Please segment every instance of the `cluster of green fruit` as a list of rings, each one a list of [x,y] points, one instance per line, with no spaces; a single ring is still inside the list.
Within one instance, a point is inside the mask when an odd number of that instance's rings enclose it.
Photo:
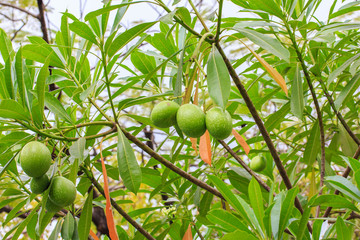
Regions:
[[[162,101],[153,108],[150,118],[154,125],[161,128],[166,128],[177,124],[182,132],[189,137],[196,138],[201,137],[207,129],[211,135],[216,139],[221,140],[227,138],[231,134],[232,128],[232,118],[228,112],[219,107],[214,107],[205,114],[198,105],[190,104],[185,104],[181,106],[174,102],[170,101]]]
[[[30,188],[33,194],[41,194],[50,187],[48,199],[46,204],[46,208],[48,211],[55,212],[59,211],[63,208],[73,203],[76,197],[76,188],[73,182],[61,176],[56,176],[50,180],[46,173],[49,169],[51,165],[51,154],[49,150],[42,142],[33,141],[26,144],[22,149],[20,153],[20,163],[23,170],[28,176],[32,177],[30,184]]]

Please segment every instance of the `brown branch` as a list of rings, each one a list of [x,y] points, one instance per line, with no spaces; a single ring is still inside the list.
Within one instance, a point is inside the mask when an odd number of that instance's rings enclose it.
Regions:
[[[270,192],[271,189],[270,188],[253,170],[237,155],[224,141],[220,140],[219,141],[228,152],[234,157],[237,162],[241,164],[244,169],[257,180],[257,181],[266,191]]]
[[[11,4],[5,3],[0,3],[0,5],[12,8],[18,10],[27,14],[37,19],[39,19],[39,15],[36,15],[27,10]]]
[[[351,169],[348,165],[347,167],[343,174],[341,175],[345,178],[347,178],[349,175],[351,171]],[[325,211],[324,216],[323,214],[323,218],[327,218],[330,214],[332,209],[332,207],[328,207]],[[360,146],[359,146],[353,157],[354,159],[358,159],[360,155]],[[337,195],[341,192],[338,190],[337,190],[333,193],[336,195]]]
[[[164,158],[160,155],[154,151],[145,144],[125,130],[125,129],[121,127],[121,129],[124,134],[128,139],[147,153],[152,157],[174,172],[188,180],[198,186],[206,190],[222,199],[224,199],[224,198],[220,192],[206,183],[196,178],[190,174],[179,168],[169,161]]]
[[[47,28],[45,20],[45,7],[42,0],[37,0],[39,12],[38,18],[40,22],[41,26],[41,30],[43,35],[43,39],[48,43],[49,43],[49,40]]]
[[[9,213],[13,210],[13,208],[9,206],[5,206],[1,208],[0,209],[0,213],[4,212]],[[17,217],[24,219],[28,216],[29,212],[19,212],[16,214],[16,218]]]
[[[360,145],[360,141],[354,133],[350,128],[339,111],[336,108],[333,100],[326,87],[324,83],[320,78],[319,80],[322,86],[322,88],[327,99],[328,100],[331,107],[347,132],[348,132],[349,135],[354,141],[357,145]]]

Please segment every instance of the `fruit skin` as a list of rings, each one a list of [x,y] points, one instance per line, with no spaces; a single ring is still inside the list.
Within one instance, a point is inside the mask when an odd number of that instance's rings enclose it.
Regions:
[[[50,185],[50,181],[47,175],[45,173],[44,175],[38,178],[33,178],[30,183],[30,188],[32,192],[32,193],[36,194],[40,194],[44,192],[49,186]]]
[[[20,163],[22,168],[27,175],[31,177],[37,178],[42,176],[47,172],[50,167],[51,163],[51,154],[48,148],[43,143],[35,141],[34,141],[27,143],[22,149],[20,153]]]
[[[154,107],[151,113],[150,118],[154,125],[161,128],[166,128],[172,126],[177,123],[176,122],[176,114],[180,106],[176,103],[171,101],[162,101]]]
[[[46,210],[50,212],[57,212],[63,209],[62,208],[62,207],[57,205],[49,198],[48,198],[45,206]]]
[[[250,167],[253,171],[258,172],[259,172],[263,171],[266,167],[266,161],[264,157],[256,156],[251,160],[250,165]]]
[[[183,132],[186,135],[193,138],[196,138],[200,137],[205,133],[206,129],[205,119],[205,115],[201,109],[197,105],[191,104],[183,104],[179,109],[177,113],[177,122],[179,127]]]
[[[225,110],[219,107],[215,107],[206,112],[206,127],[211,135],[215,138],[221,140],[225,139],[226,138],[231,134],[232,128],[232,119],[229,113]]]
[[[65,207],[73,203],[76,197],[76,188],[74,184],[69,180],[61,176],[56,176],[58,177],[54,177],[51,183],[49,194],[49,198],[54,204],[59,206],[61,207]]]

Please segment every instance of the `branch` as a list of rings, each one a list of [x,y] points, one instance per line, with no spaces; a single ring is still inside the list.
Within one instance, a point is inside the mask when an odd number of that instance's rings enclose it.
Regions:
[[[45,7],[42,0],[37,0],[39,12],[38,19],[40,22],[41,26],[41,30],[43,34],[43,38],[48,44],[49,42],[48,34],[47,30],[47,26],[46,26],[44,10]]]
[[[132,225],[142,234],[148,239],[150,240],[154,240],[156,239],[152,236],[140,225],[123,210],[112,198],[110,198],[111,204],[116,210],[119,214],[120,214]],[[82,166],[81,167],[81,168],[87,176],[92,183],[103,196],[105,197],[105,193],[103,188],[102,187],[93,176],[91,172],[86,168]]]
[[[16,6],[11,4],[5,3],[0,3],[0,5],[8,7],[15,9],[16,9],[29,15],[39,20],[39,15],[36,15],[32,13],[27,10]]]
[[[351,171],[351,169],[348,165],[347,167],[343,174],[341,175],[345,178],[347,178]],[[327,218],[330,214],[332,209],[332,207],[328,207],[325,211],[325,212],[323,216],[323,218]],[[354,159],[358,159],[360,155],[360,146],[359,146],[353,157]],[[333,193],[337,195],[341,192],[338,190],[337,190]]]
[[[229,73],[245,102],[259,129],[265,141],[272,156],[285,185],[289,191],[293,187],[291,182],[284,167],[280,158],[272,141],[268,132],[265,127],[263,122],[258,113],[243,84],[241,82],[235,70],[218,42],[215,44],[225,63],[227,67]],[[302,215],[303,209],[300,202],[296,196],[295,201],[295,205]],[[307,225],[310,232],[312,232],[312,228],[309,223]]]
[[[219,12],[218,16],[217,29],[215,40],[217,42],[219,41],[220,31],[221,26],[222,12],[223,4],[223,0],[219,0]]]
[[[270,192],[271,189],[270,188],[253,170],[237,155],[224,141],[220,140],[219,141],[223,146],[235,159],[236,160],[240,163],[247,172],[255,178],[258,182],[266,191]]]
[[[345,129],[357,145],[360,145],[360,141],[356,136],[352,130],[350,128],[344,119],[341,114],[336,108],[333,100],[331,96],[327,90],[327,89],[324,83],[320,78],[319,80],[322,86],[322,88],[329,103],[335,113]]]

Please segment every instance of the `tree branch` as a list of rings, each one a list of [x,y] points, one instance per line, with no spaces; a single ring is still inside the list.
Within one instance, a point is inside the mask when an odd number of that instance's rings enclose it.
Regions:
[[[0,5],[12,8],[18,10],[27,14],[39,20],[39,15],[36,15],[27,10],[16,6],[11,4],[5,3],[1,3],[0,1]]]

